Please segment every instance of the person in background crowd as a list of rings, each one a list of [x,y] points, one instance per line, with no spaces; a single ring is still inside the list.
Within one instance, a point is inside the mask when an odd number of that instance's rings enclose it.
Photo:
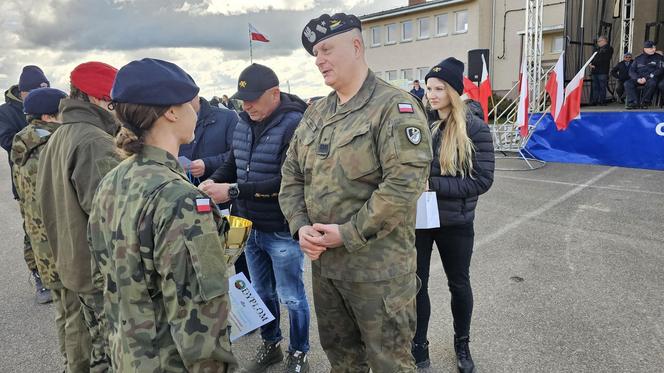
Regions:
[[[201,180],[205,180],[226,161],[229,156],[233,137],[233,133],[238,121],[238,116],[235,111],[210,105],[203,97],[193,101],[193,105],[198,114],[194,139],[191,143],[180,145],[179,156],[187,158],[191,162],[182,166],[194,185],[198,186]],[[244,252],[235,263],[236,273],[243,272],[250,279],[249,273]],[[218,206],[221,210],[230,208],[230,203],[223,203]]]
[[[280,327],[280,302],[288,308],[290,323],[290,340],[285,370],[289,373],[305,373],[309,371],[308,361],[310,312],[303,281],[304,257],[298,244],[289,233],[288,224],[281,211],[278,196],[281,179],[281,169],[291,138],[308,106],[296,96],[280,92],[278,78],[271,68],[258,64],[252,64],[241,72],[238,81],[238,92],[232,97],[242,100],[244,111],[234,133],[231,153],[224,165],[199,187],[218,203],[232,201],[234,214],[252,221],[253,227],[245,249],[246,258],[253,284],[257,292],[276,319],[261,328],[262,343],[255,357],[245,368],[245,372],[265,372],[268,367],[284,360],[280,344],[283,338]]]
[[[222,97],[221,104],[227,108],[228,109],[233,110],[237,110],[235,106],[228,96],[224,94]]]
[[[68,290],[76,293],[82,305],[82,310],[90,336],[89,353],[90,372],[106,372],[110,367],[106,324],[103,318],[103,303],[102,285],[104,280],[92,261],[87,234],[88,217],[93,206],[93,198],[102,177],[118,164],[118,157],[115,151],[114,136],[118,129],[118,124],[109,107],[110,92],[117,69],[103,62],[87,62],[77,66],[70,74],[71,89],[69,98],[60,100],[60,113],[63,124],[50,138],[43,150],[39,161],[37,187],[38,202],[41,208],[47,239],[52,250],[63,286]]]
[[[478,196],[488,191],[492,184],[494,171],[494,154],[491,134],[488,127],[483,121],[483,112],[477,103],[472,101],[468,109],[462,100],[464,64],[454,58],[448,58],[432,68],[426,76],[427,98],[437,120],[432,124],[434,153],[428,185],[429,189],[436,192],[441,228],[416,231],[417,273],[423,284],[417,296],[417,329],[413,343],[412,352],[419,368],[430,365],[428,347],[427,332],[431,309],[428,291],[429,271],[433,245],[435,243],[441,257],[450,292],[454,331],[454,344],[459,372],[470,373],[474,371],[474,365],[469,348],[470,325],[473,308],[473,299],[469,272],[474,240],[474,228],[473,223]]]
[[[613,48],[608,44],[608,40],[604,35],[597,38],[596,51],[597,53],[590,65],[592,78],[591,101],[591,105],[600,105],[602,106],[606,104],[606,94],[608,82],[608,76],[610,68],[611,60],[613,53]]]
[[[44,286],[51,291],[56,313],[55,321],[60,351],[64,359],[66,372],[86,372],[90,371],[89,360],[89,335],[80,311],[81,305],[76,294],[63,287],[50,246],[47,240],[43,220],[36,193],[37,173],[40,155],[42,150],[52,133],[61,126],[57,118],[60,100],[67,96],[64,92],[51,88],[38,88],[30,92],[24,99],[24,109],[30,123],[16,135],[12,145],[11,158],[13,165],[13,177],[25,222],[26,230],[29,236],[34,255]]]
[[[93,254],[105,279],[105,313],[109,323],[113,371],[170,372],[232,372],[238,366],[230,345],[228,327],[229,302],[226,270],[224,233],[229,227],[227,221],[205,195],[191,185],[176,157],[180,146],[193,141],[199,89],[189,75],[176,65],[165,61],[148,58],[131,62],[119,70],[111,94],[117,117],[122,125],[116,141],[126,159],[104,177],[93,202],[88,230]]]
[[[413,87],[410,92],[412,94],[417,97],[421,100],[423,99],[425,92],[425,91],[420,85],[419,80],[414,80],[413,83]]]
[[[27,123],[23,108],[23,100],[28,94],[32,90],[43,87],[49,87],[50,83],[40,68],[33,65],[23,67],[18,84],[11,87],[5,92],[5,103],[0,106],[0,144],[7,153],[10,167],[10,174],[12,171],[12,162],[10,157],[12,142],[17,133],[26,127]],[[35,285],[35,291],[36,301],[40,304],[46,304],[52,301],[51,291],[44,286],[38,268],[24,222],[23,225],[24,234],[23,243],[23,255],[27,266]],[[14,199],[18,201],[19,197],[16,190],[13,178],[10,177]]]
[[[634,62],[631,64],[629,72],[630,79],[624,83],[626,95],[626,109],[630,110],[649,107],[651,105],[653,97],[658,85],[658,81],[664,71],[664,67],[662,63],[664,58],[656,53],[656,45],[651,41],[645,41],[643,49],[643,53],[635,58]],[[642,87],[643,91],[641,95],[637,91],[637,87]]]
[[[295,133],[282,170],[282,181],[279,202],[290,225],[290,234],[299,240],[301,249],[312,261],[312,284],[321,344],[334,372],[415,372],[415,366],[410,347],[415,330],[415,298],[417,291],[415,236],[416,201],[424,189],[432,157],[430,132],[419,99],[377,78],[367,65],[360,21],[356,16],[339,13],[332,16],[325,14],[310,21],[303,29],[302,42],[307,52],[316,57],[315,62],[326,84],[335,91],[309,107]]]
[[[629,72],[632,62],[632,53],[626,53],[623,57],[622,61],[615,65],[611,71],[611,75],[616,79],[616,86],[615,91],[617,99],[620,103],[624,103],[625,99],[625,93],[624,86],[625,82],[630,79]]]
[[[218,108],[220,104],[220,100],[219,97],[215,96],[213,96],[211,100],[209,102],[210,106]]]

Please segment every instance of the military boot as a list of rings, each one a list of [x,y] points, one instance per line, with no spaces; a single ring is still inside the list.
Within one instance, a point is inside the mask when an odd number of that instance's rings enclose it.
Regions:
[[[471,373],[475,372],[474,365],[470,352],[469,347],[469,339],[468,335],[463,337],[455,337],[454,341],[454,345],[457,359],[457,365],[459,373]]]
[[[32,271],[32,277],[35,283],[36,295],[36,299],[39,304],[46,304],[52,302],[52,298],[50,290],[45,288],[42,283],[39,273],[35,270],[36,271]]]
[[[419,344],[412,341],[411,348],[411,352],[414,358],[417,368],[427,368],[430,366],[429,349],[428,350],[429,344],[429,340],[424,343]]]
[[[265,372],[269,366],[276,364],[282,361],[284,357],[280,346],[280,342],[272,343],[263,341],[263,344],[258,349],[255,358],[250,362],[248,366],[244,367],[242,371],[246,373],[258,373]]]

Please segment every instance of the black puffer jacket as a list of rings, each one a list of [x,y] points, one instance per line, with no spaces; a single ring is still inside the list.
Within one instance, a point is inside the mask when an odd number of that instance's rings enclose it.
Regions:
[[[467,176],[463,178],[459,176],[441,176],[440,163],[439,164],[441,136],[445,123],[433,122],[433,141],[434,158],[432,162],[429,183],[429,189],[436,192],[441,226],[449,226],[466,224],[474,221],[476,204],[477,206],[478,196],[488,191],[493,182],[495,161],[492,137],[489,128],[483,121],[483,112],[478,102],[468,100],[467,107],[468,111],[467,118],[467,132],[475,147],[472,177]]]

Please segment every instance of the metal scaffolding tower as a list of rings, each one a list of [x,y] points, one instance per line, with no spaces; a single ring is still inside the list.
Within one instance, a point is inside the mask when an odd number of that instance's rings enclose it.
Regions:
[[[526,0],[526,23],[524,44],[524,55],[527,66],[529,88],[530,106],[530,113],[541,112],[545,109],[546,103],[546,96],[542,94],[542,82],[543,75],[541,59],[543,50],[542,39],[543,0]]]
[[[633,43],[634,22],[635,6],[636,0],[622,0],[621,17],[621,37],[620,44],[621,50],[623,54],[632,51]]]

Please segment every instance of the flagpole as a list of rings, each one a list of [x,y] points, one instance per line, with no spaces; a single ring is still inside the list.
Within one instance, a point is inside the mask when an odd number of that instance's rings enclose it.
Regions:
[[[254,63],[253,62],[253,56],[252,43],[251,30],[251,26],[252,25],[248,24],[249,30],[249,35],[250,53],[250,64]]]

